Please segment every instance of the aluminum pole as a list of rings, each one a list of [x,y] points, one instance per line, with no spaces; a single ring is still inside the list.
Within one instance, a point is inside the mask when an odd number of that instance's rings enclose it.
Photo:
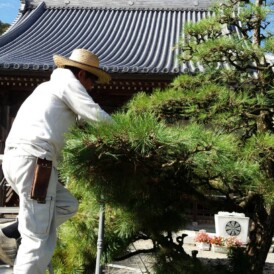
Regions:
[[[105,207],[103,203],[100,207],[99,220],[98,238],[97,241],[97,250],[96,265],[95,274],[101,274],[102,272],[100,261],[101,261],[101,256],[103,249],[104,231],[104,227],[105,211]]]

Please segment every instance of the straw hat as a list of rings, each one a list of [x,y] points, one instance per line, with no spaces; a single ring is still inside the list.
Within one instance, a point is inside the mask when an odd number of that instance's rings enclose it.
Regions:
[[[93,53],[85,49],[74,49],[71,54],[72,55],[68,58],[64,57],[60,55],[53,55],[53,59],[55,64],[58,68],[61,68],[65,66],[70,66],[79,68],[93,74],[98,77],[98,83],[105,83],[109,82],[111,78],[109,74],[99,68],[99,60],[97,56]]]

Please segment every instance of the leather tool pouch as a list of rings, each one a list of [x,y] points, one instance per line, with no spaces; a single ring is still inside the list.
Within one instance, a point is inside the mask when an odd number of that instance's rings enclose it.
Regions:
[[[37,200],[38,203],[46,203],[46,199],[47,191],[51,174],[52,166],[52,161],[49,161],[45,159],[37,158],[35,170],[35,172],[32,184],[31,195],[31,199]]]

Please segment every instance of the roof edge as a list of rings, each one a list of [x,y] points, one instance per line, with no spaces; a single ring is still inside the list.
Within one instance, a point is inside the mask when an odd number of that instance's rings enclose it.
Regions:
[[[19,21],[19,23],[17,19],[18,24],[14,24],[11,29],[3,34],[0,38],[0,47],[10,42],[18,36],[18,34],[20,34],[22,33],[30,27],[33,23],[33,22],[37,20],[45,10],[45,5],[43,1],[33,12],[33,13],[29,15],[26,19],[27,20]]]

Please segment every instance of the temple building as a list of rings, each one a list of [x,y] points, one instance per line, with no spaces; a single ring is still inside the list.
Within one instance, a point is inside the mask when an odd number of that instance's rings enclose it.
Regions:
[[[54,66],[52,54],[60,54],[68,57],[74,48],[84,48],[92,51],[99,56],[101,68],[105,69],[113,78],[108,85],[95,85],[91,93],[94,100],[110,113],[120,108],[135,94],[139,91],[150,92],[155,88],[163,88],[171,82],[173,78],[182,73],[191,73],[200,69],[191,63],[184,64],[180,63],[178,57],[180,53],[177,44],[184,38],[183,29],[185,23],[191,21],[195,22],[209,15],[210,1],[204,0],[131,0],[21,0],[21,5],[17,17],[6,32],[0,38],[0,154],[3,153],[5,140],[17,111],[23,101],[33,90],[41,82],[48,80]]]
[[[182,39],[186,39],[182,30],[186,22],[196,22],[211,15],[209,10],[210,0],[97,0],[21,0],[21,5],[16,18],[7,31],[0,38],[0,157],[3,153],[5,141],[15,116],[21,104],[37,85],[48,80],[54,67],[53,54],[58,54],[69,57],[73,49],[78,48],[88,49],[95,53],[100,58],[100,66],[110,74],[113,79],[107,84],[102,85],[96,84],[91,92],[92,98],[104,109],[109,113],[118,110],[138,92],[142,91],[150,93],[156,88],[164,89],[178,74],[200,72],[200,67],[190,62],[183,64],[179,61],[180,50],[177,46]],[[7,186],[4,179],[0,184],[0,206],[13,206],[18,204],[17,195]],[[193,204],[194,208],[191,213],[196,220],[197,204]],[[0,173],[0,179],[4,176]]]

